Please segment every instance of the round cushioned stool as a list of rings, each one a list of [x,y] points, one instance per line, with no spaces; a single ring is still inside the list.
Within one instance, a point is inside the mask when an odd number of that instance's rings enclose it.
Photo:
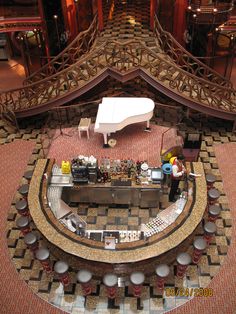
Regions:
[[[114,299],[116,295],[118,279],[117,275],[110,273],[106,274],[105,274],[103,278],[103,282],[106,287],[108,296],[108,298],[113,299]]]
[[[219,205],[210,205],[208,211],[208,221],[213,222],[215,222],[217,219],[219,215],[221,210]]]
[[[50,255],[49,250],[46,248],[41,248],[37,250],[35,255],[38,260],[39,260],[42,265],[44,269],[47,273],[51,273],[52,271],[52,269],[49,257]]]
[[[21,186],[18,191],[19,191],[19,192],[25,200],[27,200],[29,188],[29,184],[25,184]]]
[[[77,272],[77,281],[81,284],[83,292],[83,293],[85,296],[91,294],[92,290],[91,281],[92,277],[92,273],[90,271],[83,269]]]
[[[194,264],[198,264],[198,262],[199,262],[202,255],[202,254],[206,248],[207,247],[207,243],[205,239],[202,237],[198,237],[200,238],[195,239],[193,245],[194,248],[192,260]]]
[[[132,284],[133,291],[133,295],[136,297],[140,297],[141,295],[142,287],[143,281],[144,283],[145,278],[144,274],[141,272],[132,272],[130,276],[130,281]]]
[[[176,259],[178,264],[177,267],[177,277],[182,278],[183,278],[184,275],[186,271],[188,266],[191,262],[191,256],[187,253],[180,253],[178,254]]]
[[[20,215],[25,216],[29,216],[28,204],[26,200],[24,199],[17,201],[15,206],[16,208],[16,209]]]
[[[32,178],[33,174],[33,172],[35,171],[31,170],[29,170],[24,173],[24,177],[28,182],[29,184]]]
[[[213,188],[209,190],[208,191],[208,210],[210,205],[214,205],[216,203],[220,196],[220,193],[218,189]]]
[[[157,277],[157,288],[161,290],[165,289],[164,288],[164,285],[166,277],[168,277],[169,273],[170,273],[170,269],[168,265],[166,264],[161,264],[157,266],[155,270]]]
[[[70,281],[68,272],[69,266],[66,262],[62,261],[57,261],[54,266],[54,270],[55,272],[58,276],[61,283],[65,286],[69,285]]]
[[[35,253],[38,249],[38,245],[39,247],[37,236],[36,237],[35,233],[31,232],[29,233],[27,233],[24,237],[24,241],[27,246],[30,250],[32,252],[35,254]]]
[[[204,238],[206,241],[208,246],[210,244],[211,240],[216,232],[217,228],[214,222],[207,222],[204,226]]]
[[[25,235],[30,232],[31,232],[30,223],[30,219],[26,216],[22,216],[20,217],[16,220],[16,224],[17,226],[21,231],[23,235]]]
[[[211,189],[212,187],[213,189],[214,184],[216,180],[216,179],[215,175],[211,174],[207,174],[206,177],[207,186],[207,190]]]

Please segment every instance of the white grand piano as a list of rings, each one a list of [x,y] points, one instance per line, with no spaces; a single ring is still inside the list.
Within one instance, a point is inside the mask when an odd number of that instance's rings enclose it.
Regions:
[[[108,147],[107,136],[113,133],[122,129],[126,126],[131,124],[140,122],[147,121],[147,130],[150,130],[150,120],[152,117],[155,104],[151,99],[142,97],[138,98],[132,97],[104,97],[99,105],[95,125],[94,132],[102,133],[104,138],[104,147]]]

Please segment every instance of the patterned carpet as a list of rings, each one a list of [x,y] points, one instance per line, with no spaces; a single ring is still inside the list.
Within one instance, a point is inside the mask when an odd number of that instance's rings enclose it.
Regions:
[[[138,311],[141,313],[162,313],[183,304],[190,298],[186,297],[162,297],[156,290],[153,277],[146,279],[140,303],[137,303],[137,299],[133,297],[128,288],[120,287],[116,301],[113,305],[109,303],[103,286],[99,281],[93,280],[94,287],[93,294],[85,299],[82,295],[80,285],[75,282],[75,272],[70,269],[70,275],[72,282],[64,292],[57,279],[52,276],[46,276],[38,262],[34,260],[31,254],[24,244],[23,239],[15,225],[15,221],[18,216],[14,207],[14,203],[19,195],[17,193],[8,216],[8,245],[11,256],[20,277],[26,281],[28,285],[38,296],[68,312],[77,313],[134,313]],[[206,172],[214,172],[217,176],[218,181],[217,186],[221,191],[221,196],[220,200],[222,209],[221,216],[217,222],[218,229],[217,235],[204,255],[199,266],[191,265],[184,280],[179,280],[174,275],[176,265],[171,265],[171,274],[165,286],[170,288],[183,286],[196,288],[197,287],[208,287],[212,280],[219,270],[224,261],[230,241],[231,227],[231,218],[226,196],[224,193],[221,178],[214,154],[212,143],[218,141],[235,140],[231,133],[219,133],[213,137],[207,134],[207,130],[203,138],[202,149],[200,156],[203,162]],[[32,133],[28,129],[23,136],[30,138]],[[84,207],[82,211],[89,213],[93,209]],[[208,301],[206,297],[197,304]],[[202,229],[199,229],[198,235],[202,235]],[[30,163],[34,163],[35,158],[31,158]],[[40,240],[41,245],[43,245],[42,240]],[[215,294],[215,285],[213,288]],[[52,262],[56,261],[52,258]],[[27,313],[31,313],[29,309]]]
[[[152,34],[149,29],[150,17],[150,1],[145,0],[133,1],[114,1],[104,1],[103,7],[105,24],[104,27],[104,31],[101,35],[105,38],[115,38],[119,40],[127,40],[135,38],[139,38],[145,41],[147,46],[153,46],[153,38],[150,38]]]
[[[31,254],[25,247],[22,236],[20,236],[15,224],[17,217],[14,207],[14,198],[9,212],[7,226],[7,234],[10,252],[16,268],[20,274],[21,278],[25,280],[35,293],[43,299],[37,298],[26,286],[24,281],[20,280],[11,263],[7,262],[5,266],[5,273],[10,272],[12,277],[8,277],[11,283],[3,281],[4,293],[0,301],[3,305],[3,313],[33,313],[36,306],[39,313],[56,313],[60,311],[42,300],[47,300],[63,309],[77,313],[136,313],[139,306],[136,299],[132,297],[128,291],[121,287],[115,304],[111,305],[113,309],[109,309],[103,286],[94,281],[94,294],[85,301],[80,293],[80,286],[75,283],[74,279],[64,295],[56,278],[46,277],[38,263],[33,260]],[[232,225],[231,220],[231,213],[227,198],[223,190],[222,177],[217,162],[213,145],[230,142],[235,146],[236,138],[235,134],[230,131],[231,125],[219,119],[209,118],[200,120],[192,115],[189,120],[182,116],[179,130],[183,134],[202,132],[202,144],[199,159],[203,164],[206,173],[213,172],[217,177],[217,185],[222,192],[220,200],[222,209],[221,216],[217,222],[217,236],[202,258],[200,266],[191,265],[188,271],[185,283],[199,287],[206,287],[214,280],[212,286],[216,291],[215,303],[211,303],[211,298],[195,298],[178,309],[173,311],[177,313],[201,313],[208,305],[208,314],[233,313],[235,307],[233,302],[228,304],[228,310],[224,308],[226,296],[220,286],[225,287],[226,293],[232,293],[227,284],[231,279],[224,272],[217,274],[227,255],[227,250],[230,243]],[[1,128],[2,137],[0,141],[1,144],[10,143],[18,139],[28,140],[33,139],[37,143],[30,158],[28,166],[33,167],[38,157],[42,156],[41,131],[37,126],[41,117],[35,119],[27,119],[22,125],[22,131],[8,135],[6,129]],[[144,310],[139,313],[161,313],[184,303],[188,300],[182,297],[165,299],[158,295],[153,287],[152,278],[147,278],[141,300]],[[179,105],[176,110],[173,106],[173,110],[157,107],[155,111],[155,116],[151,123],[167,126],[175,126],[176,115]],[[155,94],[147,88],[147,84],[143,84],[141,80],[136,80],[121,86],[126,91],[132,90],[139,95],[150,97]],[[76,116],[77,125],[81,116],[93,116],[96,112],[96,108],[89,105],[80,108],[80,116]],[[117,82],[112,81],[111,85],[106,87],[106,91],[102,91],[100,95],[96,94],[96,99],[105,96],[112,96]],[[173,276],[175,268],[174,264],[171,268],[171,275],[167,283],[169,287],[178,287],[183,284]],[[1,248],[7,257],[6,247]],[[71,277],[75,279],[75,273],[71,272]],[[16,309],[16,300],[19,305]],[[119,305],[120,309],[114,309]],[[203,231],[199,230],[199,235]],[[87,142],[86,138],[82,138]]]
[[[208,148],[205,153],[205,158],[207,158],[207,151],[211,153],[211,157],[216,166],[216,160],[219,166],[220,175],[221,175],[226,196],[229,202],[229,207],[231,212],[232,222],[232,236],[231,245],[224,263],[220,270],[208,286],[214,288],[214,294],[212,298],[205,298],[201,300],[198,298],[193,299],[191,302],[187,303],[183,306],[170,312],[172,314],[180,314],[184,313],[189,314],[199,314],[203,312],[207,309],[207,313],[214,314],[235,314],[236,312],[235,285],[236,286],[235,276],[236,270],[235,264],[236,252],[236,232],[235,228],[236,216],[235,179],[236,173],[235,169],[236,147],[236,143],[228,143],[223,144],[222,142],[228,142],[228,133],[215,132],[207,135],[208,144]],[[235,135],[230,139],[234,142],[236,141]],[[214,137],[217,141],[213,143]],[[215,145],[212,148],[211,144]]]
[[[187,302],[189,298],[179,297],[163,297],[155,290],[153,278],[147,278],[139,305],[127,288],[120,287],[115,304],[109,303],[103,285],[94,279],[93,294],[85,300],[81,295],[81,287],[75,281],[75,271],[69,270],[72,282],[64,292],[57,279],[50,276],[46,276],[38,262],[34,260],[31,254],[24,244],[23,238],[16,226],[15,222],[18,217],[14,205],[19,196],[17,189],[20,182],[25,182],[22,176],[26,169],[32,169],[38,157],[43,155],[40,139],[40,130],[34,127],[26,127],[19,132],[8,135],[5,131],[0,139],[1,144],[9,143],[0,147],[1,193],[1,202],[0,207],[2,215],[0,223],[1,240],[0,251],[0,267],[1,280],[0,297],[1,313],[11,314],[36,313],[44,314],[53,313],[63,313],[60,309],[50,305],[45,300],[68,312],[83,314],[121,313],[126,314],[140,313],[145,314],[156,314],[165,312],[179,314],[198,314],[206,312],[210,314],[236,314],[235,283],[235,275],[236,271],[235,262],[236,247],[235,242],[235,224],[235,195],[234,186],[235,168],[231,166],[236,156],[236,135],[230,131],[230,125],[217,119],[189,119],[183,118],[179,127],[182,134],[201,132],[203,138],[199,160],[203,163],[206,173],[214,173],[217,177],[217,187],[221,190],[220,204],[222,208],[221,215],[217,221],[217,234],[201,260],[199,266],[191,265],[183,282],[175,277],[175,265],[171,265],[171,274],[167,282],[167,287],[180,287],[184,285],[190,287],[210,287],[214,289],[213,297],[199,297]],[[112,13],[111,7],[112,3],[116,4],[112,19],[108,19],[107,29],[103,37],[113,36],[120,39],[129,39],[137,36],[142,38],[150,46],[154,45],[149,40],[149,32],[147,28],[149,21],[149,9],[144,0],[138,1],[102,1],[107,4],[106,14]],[[143,84],[142,80],[135,80],[124,85],[113,81],[110,87],[104,83],[103,96],[110,96],[109,92],[114,93],[118,90],[124,90],[141,96],[145,95],[154,99],[163,97]],[[174,125],[178,117],[175,103],[173,108],[158,108],[155,122],[164,126]],[[137,6],[137,10],[130,12],[130,6],[132,2]],[[91,208],[83,208],[84,212],[88,213]],[[85,100],[92,99],[91,95],[86,95]],[[162,101],[169,105],[172,101]],[[92,116],[93,109],[87,113]],[[82,116],[88,115],[85,110]],[[28,140],[36,140],[36,144]],[[94,97],[98,98],[97,90]],[[198,235],[202,234],[201,227]],[[144,307],[142,311],[140,305]]]
[[[160,166],[161,161],[160,157],[162,134],[168,130],[168,128],[156,125],[152,125],[152,132],[144,132],[147,123],[135,123],[137,124],[127,126],[122,130],[111,135],[111,138],[116,139],[117,143],[115,147],[111,148],[103,149],[103,138],[102,134],[93,132],[94,125],[91,125],[90,130],[90,137],[88,140],[87,137],[86,132],[81,133],[81,138],[79,138],[77,127],[73,128],[63,129],[63,132],[70,135],[70,137],[64,136],[59,136],[59,129],[55,134],[54,139],[50,148],[48,156],[55,158],[57,162],[60,166],[62,160],[72,160],[73,157],[80,155],[88,156],[92,155],[99,159],[105,156],[116,160],[118,155],[120,159],[132,159],[136,161],[138,156],[139,160],[142,161],[146,160],[150,166]],[[167,134],[169,135],[168,140],[170,146],[175,140],[176,130],[172,128]]]
[[[1,179],[0,192],[1,196],[0,209],[1,213],[0,228],[1,237],[0,256],[0,275],[1,277],[0,296],[1,313],[23,313],[25,309],[29,308],[25,300],[29,300],[29,304],[33,312],[33,304],[37,298],[36,296],[32,296],[32,293],[25,283],[17,274],[15,266],[12,264],[7,247],[6,235],[9,225],[6,226],[7,216],[9,219],[9,209],[11,206],[11,202],[21,182],[23,174],[26,169],[31,169],[27,165],[35,145],[34,141],[17,140],[12,143],[0,146],[0,167]],[[15,220],[12,226],[15,230]],[[14,300],[17,296],[17,300]]]

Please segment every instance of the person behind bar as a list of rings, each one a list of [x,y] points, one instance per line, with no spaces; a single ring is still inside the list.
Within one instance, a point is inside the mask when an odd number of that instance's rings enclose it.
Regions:
[[[180,180],[182,180],[184,175],[186,172],[186,170],[183,164],[184,158],[184,156],[182,155],[178,155],[174,160],[172,166],[171,183],[171,187],[169,195],[169,200],[170,202],[174,202],[175,200],[175,196],[177,193],[177,192],[179,185]]]

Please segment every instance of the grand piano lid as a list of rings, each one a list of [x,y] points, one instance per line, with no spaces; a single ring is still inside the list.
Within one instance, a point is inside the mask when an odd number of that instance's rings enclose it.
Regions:
[[[97,118],[99,115],[99,123],[118,123],[129,117],[146,114],[153,111],[155,105],[152,99],[141,97],[104,97],[99,105],[99,108]]]

